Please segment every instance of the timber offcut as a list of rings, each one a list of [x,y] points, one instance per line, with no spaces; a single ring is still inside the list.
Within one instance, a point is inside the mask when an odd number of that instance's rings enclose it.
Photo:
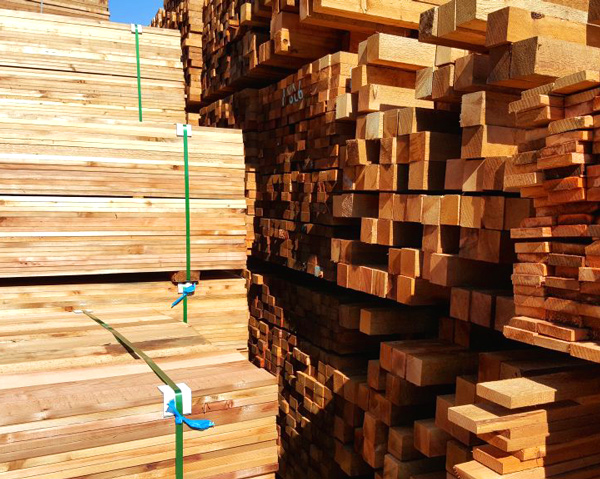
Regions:
[[[600,479],[600,162],[600,0],[165,0],[152,19],[132,18],[133,25],[110,22],[107,0],[0,0],[0,303],[0,479]]]

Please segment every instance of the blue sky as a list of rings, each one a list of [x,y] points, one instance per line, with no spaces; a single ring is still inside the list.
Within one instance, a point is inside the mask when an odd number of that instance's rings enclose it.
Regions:
[[[144,25],[148,25],[155,14],[163,5],[163,0],[109,0],[109,7],[111,15],[111,21],[125,23],[136,23]]]

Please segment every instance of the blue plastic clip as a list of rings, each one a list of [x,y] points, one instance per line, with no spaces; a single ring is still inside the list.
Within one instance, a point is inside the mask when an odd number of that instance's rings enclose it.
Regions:
[[[172,303],[171,308],[173,308],[179,304],[186,297],[191,295],[195,292],[196,288],[196,285],[197,284],[193,283],[189,286],[188,286],[183,289],[183,293],[176,301]]]
[[[208,420],[191,420],[180,414],[176,407],[174,400],[170,400],[167,411],[174,415],[176,424],[181,424],[185,423],[189,427],[196,430],[203,431],[215,426],[215,422]]]

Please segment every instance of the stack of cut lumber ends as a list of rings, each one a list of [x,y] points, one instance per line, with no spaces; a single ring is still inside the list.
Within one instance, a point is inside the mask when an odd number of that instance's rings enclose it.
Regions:
[[[277,386],[274,377],[250,364],[240,352],[218,351],[192,327],[168,316],[169,304],[165,296],[162,307],[140,304],[139,293],[151,298],[160,296],[156,289],[172,294],[170,289],[159,283],[142,284],[70,284],[35,287],[12,286],[0,288],[3,313],[0,319],[0,373],[3,379],[0,388],[0,402],[4,411],[0,424],[2,468],[0,478],[127,478],[136,477],[143,479],[175,476],[175,426],[173,417],[163,418],[163,395],[158,388],[162,383],[145,362],[132,354],[109,332],[86,315],[75,313],[80,308],[92,310],[95,316],[109,324],[155,361],[175,383],[186,383],[192,389],[192,412],[188,418],[213,420],[217,427],[201,432],[185,428],[184,434],[184,470],[186,478],[234,477],[272,479],[277,468]],[[212,293],[207,291],[206,297],[193,299],[197,305],[211,302]],[[216,285],[214,300],[221,295],[218,291],[223,286]]]
[[[440,417],[451,430],[460,431],[462,438],[461,453],[454,454],[451,461],[449,452],[447,465],[450,476],[462,479],[545,477],[596,477],[600,469],[599,421],[600,405],[599,398],[598,368],[591,363],[574,359],[559,353],[544,351],[533,359],[531,350],[481,355],[478,381],[469,387],[461,388],[464,392],[442,405],[446,415],[439,409]]]
[[[342,50],[356,52],[360,42],[376,32],[382,32],[405,36],[412,36],[418,28],[420,14],[435,5],[439,5],[439,0],[397,0],[391,6],[380,2],[371,2],[367,8],[354,1],[337,3],[326,0],[276,0],[272,2],[270,41],[260,46],[260,61],[264,63],[284,65],[288,62],[301,60],[308,61],[314,60],[326,54]]]
[[[477,354],[451,342],[440,339],[382,341],[379,359],[369,361],[366,377],[361,380],[350,377],[344,387],[345,393],[354,398],[363,420],[355,427],[345,422],[346,437],[341,440],[360,455],[373,472],[387,478],[415,477],[426,474],[439,479],[444,477],[444,460],[446,442],[450,439],[450,435],[437,426],[434,421],[437,395],[451,394],[454,390],[454,382],[457,375],[470,374],[476,370]]]
[[[360,237],[334,240],[331,259],[337,263],[339,285],[409,304],[451,303],[450,313],[453,318],[486,327],[500,329],[510,318],[510,266],[514,256],[508,230],[530,214],[530,201],[503,192],[502,174],[507,157],[517,151],[517,132],[513,116],[508,115],[508,104],[518,96],[496,92],[449,93],[444,81],[451,77],[457,50],[420,43],[414,39],[376,33],[360,45],[359,64],[352,72],[352,92],[337,99],[337,118],[356,125],[355,139],[347,142],[343,186],[344,192],[335,198],[334,215],[344,218],[361,218]],[[435,63],[451,71],[428,86],[422,82]]]
[[[183,270],[185,266],[185,206],[183,138],[177,138],[174,122],[185,122],[185,106],[179,34],[147,27],[139,38],[140,44],[143,123],[139,123],[135,37],[128,26],[6,10],[2,12],[0,23],[4,35],[0,43],[6,50],[0,61],[0,107],[0,182],[1,236],[0,277],[70,275]],[[192,228],[192,268],[206,270],[243,269],[246,261],[243,143],[240,131],[195,128],[189,142],[190,185]]]
[[[366,377],[348,379],[344,386],[344,395],[358,406],[362,419],[356,427],[346,422],[343,436],[337,438],[344,444],[343,466],[350,467],[352,456],[348,451],[353,449],[378,477],[392,478],[417,477],[445,478],[444,462],[453,461],[466,448],[460,441],[470,444],[460,432],[451,430],[442,419],[447,412],[447,404],[454,404],[454,397],[474,387],[479,358],[477,352],[506,348],[509,341],[503,340],[500,333],[484,328],[463,328],[464,322],[455,322],[449,318],[440,317],[438,338],[424,339],[401,339],[381,341],[379,359],[369,361]],[[411,313],[427,318],[427,309],[401,306],[395,310],[391,308],[362,308],[361,313],[361,324],[368,319],[375,319],[382,325],[384,320],[398,319]]]
[[[257,122],[257,158],[255,240],[253,254],[261,258],[334,281],[336,272],[330,256],[332,238],[345,235],[344,231],[356,221],[352,219],[336,219],[333,215],[333,196],[341,187],[341,161],[346,141],[353,136],[354,126],[335,120],[335,97],[349,89],[350,70],[356,63],[356,55],[340,52],[307,65],[297,73],[288,77],[277,84],[259,91],[259,114]]]
[[[201,78],[203,62],[202,53],[202,35],[204,27],[202,17],[202,0],[164,0],[164,9],[159,10],[151,22],[152,27],[178,29],[181,34],[182,57],[186,86],[186,98],[188,110],[193,109],[200,104],[202,95],[201,84]]]
[[[281,476],[287,479],[306,477],[350,477],[373,473],[373,469],[382,469],[373,456],[374,450],[363,453],[362,431],[366,412],[372,412],[378,428],[402,424],[411,425],[414,418],[433,413],[435,395],[430,387],[428,399],[416,393],[393,398],[374,390],[370,401],[370,385],[378,389],[383,372],[379,372],[379,360],[369,360],[377,356],[380,340],[388,338],[424,338],[436,333],[437,319],[435,311],[421,311],[422,321],[415,321],[414,314],[410,309],[323,283],[316,279],[309,281],[299,273],[291,274],[283,268],[253,265],[248,276],[251,318],[249,347],[251,360],[278,376],[280,386],[280,409],[279,422],[282,441]],[[369,440],[377,440],[367,433]],[[427,461],[420,461],[425,469]]]
[[[588,18],[588,1],[560,2],[542,0],[533,2],[524,2],[520,0],[509,0],[491,3],[484,0],[450,0],[421,14],[419,41],[466,50],[472,53],[456,64],[456,76],[463,79],[469,77],[484,87],[501,87],[523,89],[535,87],[571,72],[574,64],[578,64],[580,68],[593,68],[598,60],[598,34],[596,25],[586,25]]]
[[[330,0],[313,0],[281,1],[273,3],[275,11],[279,2],[279,10],[289,12],[297,12],[301,26],[319,26],[345,30],[356,36],[372,34],[376,32],[382,32],[400,34],[419,29],[420,15],[435,5],[440,5],[445,0],[399,0],[394,2],[393,7],[383,2],[373,2],[366,8],[355,0],[341,3]]]
[[[600,338],[600,309],[598,305],[598,265],[595,259],[600,237],[598,224],[597,164],[596,132],[599,124],[596,114],[600,108],[600,74],[596,71],[582,71],[559,79],[542,87],[524,92],[521,99],[510,106],[527,121],[523,123],[525,141],[520,146],[520,153],[514,157],[505,173],[507,186],[534,200],[535,214],[525,219],[512,232],[519,261],[514,267],[515,316],[504,330],[507,337],[533,344],[565,352],[577,357],[600,362],[600,347],[596,341]]]
[[[259,47],[260,60],[263,64],[276,65],[284,65],[288,63],[301,65],[307,62],[313,61],[325,55],[349,48],[352,41],[344,31],[344,25],[340,23],[334,29],[321,25],[315,26],[301,22],[299,0],[275,0],[271,2],[272,6],[270,25],[270,40]]]
[[[250,254],[255,237],[254,231],[255,213],[255,203],[257,195],[257,168],[259,164],[258,157],[258,136],[257,125],[259,110],[257,89],[245,89],[202,108],[197,115],[188,114],[192,123],[207,127],[236,128],[243,131],[244,152],[246,169],[245,188],[245,193],[247,210],[246,219],[247,232],[246,239],[248,254]]]
[[[0,0],[0,9],[9,9],[32,12],[37,12],[55,15],[60,15],[97,20],[109,20],[109,9],[108,0]]]
[[[205,27],[203,35],[203,72],[202,76],[203,106],[245,88],[264,86],[285,76],[301,64],[280,66],[260,65],[259,49],[262,44],[268,41],[271,15],[271,4],[262,0],[243,1],[239,0],[210,0],[205,3],[203,12]]]

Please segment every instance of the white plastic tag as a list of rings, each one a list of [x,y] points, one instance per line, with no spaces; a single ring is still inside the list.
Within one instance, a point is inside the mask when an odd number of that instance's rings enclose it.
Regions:
[[[184,289],[189,287],[193,285],[193,283],[191,282],[187,282],[185,283],[178,283],[177,285],[179,294],[183,294],[184,293]]]
[[[182,137],[184,136],[184,132],[187,132],[187,137],[192,137],[192,125],[186,124],[177,123],[176,126],[176,133],[178,137]]]
[[[138,34],[142,34],[143,32],[143,26],[139,24],[131,24],[131,33],[136,33],[136,26]]]
[[[184,415],[191,414],[192,410],[192,393],[190,387],[183,383],[177,383],[177,385],[180,389],[182,394],[182,401],[183,413]],[[175,400],[175,393],[171,387],[167,385],[162,385],[157,387],[163,394],[163,417],[171,417],[175,415],[167,411],[168,407],[170,401]]]

